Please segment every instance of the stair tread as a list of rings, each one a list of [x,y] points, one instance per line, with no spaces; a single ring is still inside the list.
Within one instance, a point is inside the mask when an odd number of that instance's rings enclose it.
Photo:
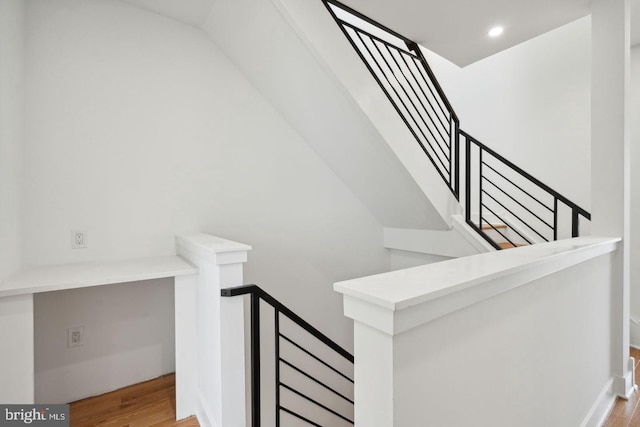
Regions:
[[[508,249],[518,247],[526,246],[525,244],[517,243],[513,244],[509,242],[502,242],[497,244],[503,249]]]
[[[496,229],[505,229],[509,227],[505,224],[499,223],[495,223],[497,224],[483,224],[481,228],[483,230],[491,230],[495,228]]]

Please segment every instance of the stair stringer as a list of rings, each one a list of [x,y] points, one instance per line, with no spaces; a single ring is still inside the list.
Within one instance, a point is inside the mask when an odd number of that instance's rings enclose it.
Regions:
[[[463,257],[496,250],[471,228],[460,215],[453,215],[452,220],[452,228],[446,231],[392,228],[384,228],[384,248],[449,257]]]
[[[270,0],[281,12],[306,46],[323,66],[329,70],[368,118],[449,226],[452,226],[452,216],[462,213],[462,207],[415,139],[413,135],[390,102],[333,19],[321,1],[295,0]]]
[[[240,29],[234,34],[235,40],[228,41],[230,35],[224,35],[219,27],[226,25],[217,15],[221,12],[229,14],[230,18],[251,21],[250,26],[261,25],[262,39],[270,38],[278,43],[290,36],[281,27],[276,28],[274,16],[247,17],[259,7],[264,15],[268,10],[261,2],[268,3],[277,10],[281,20],[295,36],[299,45],[305,50],[304,54],[313,58],[315,65],[329,78],[340,97],[346,99],[361,117],[359,127],[365,122],[375,136],[367,141],[367,145],[383,144],[388,156],[393,158],[411,181],[407,187],[414,187],[430,205],[428,215],[436,215],[438,219],[429,219],[430,224],[408,226],[408,221],[381,221],[383,226],[424,228],[442,230],[451,228],[451,216],[460,212],[461,206],[373,78],[320,0],[254,0],[243,6],[237,4],[246,0],[216,0],[205,30],[243,72],[297,130],[323,159],[354,192],[358,195],[358,186],[337,160],[338,152],[331,151],[330,142],[318,138],[319,129],[306,129],[299,112],[288,110],[290,106],[277,99],[281,96],[274,87],[281,83],[269,81],[262,74],[264,70],[255,54],[245,49]],[[309,78],[309,84],[314,84],[310,76],[303,74],[293,77],[286,68],[281,68],[283,75],[289,73],[288,81],[283,81],[280,90],[291,93],[297,91],[302,93],[305,89],[298,86],[294,91],[290,85],[296,85],[298,80]],[[283,66],[282,61],[287,60],[282,51],[275,51],[268,68]],[[397,206],[393,200],[386,200],[387,208],[394,210],[396,215],[402,215],[403,207]],[[255,51],[274,49],[272,45],[262,44],[264,40],[253,40],[256,45]],[[319,121],[324,114],[329,119],[332,112],[325,109],[317,113]],[[271,73],[270,79],[278,78],[277,73]],[[301,50],[296,47],[296,55],[302,56]],[[325,133],[331,129],[328,123],[324,128]],[[314,102],[318,99],[308,99],[307,104]],[[377,174],[383,174],[389,171],[378,170]],[[233,11],[239,8],[243,10],[241,14]],[[301,98],[299,102],[304,105],[305,99]],[[297,67],[297,62],[289,65]]]

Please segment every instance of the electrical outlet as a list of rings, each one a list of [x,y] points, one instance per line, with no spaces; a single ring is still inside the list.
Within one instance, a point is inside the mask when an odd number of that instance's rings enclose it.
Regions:
[[[72,231],[71,232],[71,248],[74,249],[87,248],[87,232],[82,230],[74,230]]]
[[[84,326],[77,326],[79,327],[68,328],[68,348],[76,347],[84,345]]]

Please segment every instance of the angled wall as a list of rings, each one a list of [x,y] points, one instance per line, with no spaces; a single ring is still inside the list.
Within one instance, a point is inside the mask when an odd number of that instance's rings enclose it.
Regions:
[[[384,226],[405,228],[444,229],[449,227],[451,214],[458,211],[455,199],[388,102],[385,96],[342,34],[321,1],[237,0],[217,0],[204,29],[255,86],[286,119],[314,150]],[[371,110],[378,115],[372,118]]]
[[[253,245],[245,271],[246,282],[259,284],[344,346],[352,347],[350,322],[341,315],[341,300],[331,289],[333,281],[389,270],[390,256],[383,247],[381,223],[304,141],[303,137],[269,104],[201,30],[118,1],[90,0],[34,0],[27,3],[26,40],[26,122],[24,180],[25,263],[29,266],[174,254],[174,234],[200,230]],[[167,368],[159,362],[154,372],[144,369],[147,349],[160,349],[173,332],[168,330],[154,342],[136,342],[133,336],[145,334],[150,324],[164,324],[172,316],[170,282],[121,286],[109,297],[86,290],[92,295],[37,299],[36,304],[48,314],[36,318],[37,384],[75,399],[74,389],[95,394],[127,384],[103,382],[89,372],[96,369],[161,375]],[[85,358],[72,356],[66,346],[66,329],[85,324]],[[92,381],[93,390],[54,380],[73,370],[83,370]],[[70,230],[88,231],[88,249],[70,248]],[[115,354],[102,361],[93,352],[90,341],[111,347]],[[104,310],[117,299],[130,320],[123,322],[115,311]],[[88,326],[100,321],[100,332],[91,336]],[[116,344],[122,340],[131,345],[125,348]]]

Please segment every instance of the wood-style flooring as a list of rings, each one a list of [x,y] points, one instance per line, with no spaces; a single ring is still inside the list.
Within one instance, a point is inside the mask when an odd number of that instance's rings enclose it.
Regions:
[[[70,408],[70,423],[71,427],[172,427],[199,427],[197,420],[193,417],[180,421],[175,421],[175,375],[171,374],[149,381],[121,389],[113,392],[71,403]],[[612,410],[603,427],[633,427],[640,426],[640,392],[635,392],[628,401],[618,398]],[[631,355],[636,361],[636,384],[640,384],[640,350],[631,348]]]
[[[603,426],[604,427],[635,427],[640,426],[640,410],[639,406],[640,400],[640,392],[635,392],[628,401],[617,397],[615,405]],[[635,383],[640,385],[640,350],[631,347],[630,356],[635,358]]]
[[[193,417],[177,422],[175,420],[175,374],[170,374],[159,378],[94,397],[75,402],[70,404],[70,427],[88,427],[92,426],[109,427],[167,427],[171,426],[182,427],[199,427],[197,420]]]

